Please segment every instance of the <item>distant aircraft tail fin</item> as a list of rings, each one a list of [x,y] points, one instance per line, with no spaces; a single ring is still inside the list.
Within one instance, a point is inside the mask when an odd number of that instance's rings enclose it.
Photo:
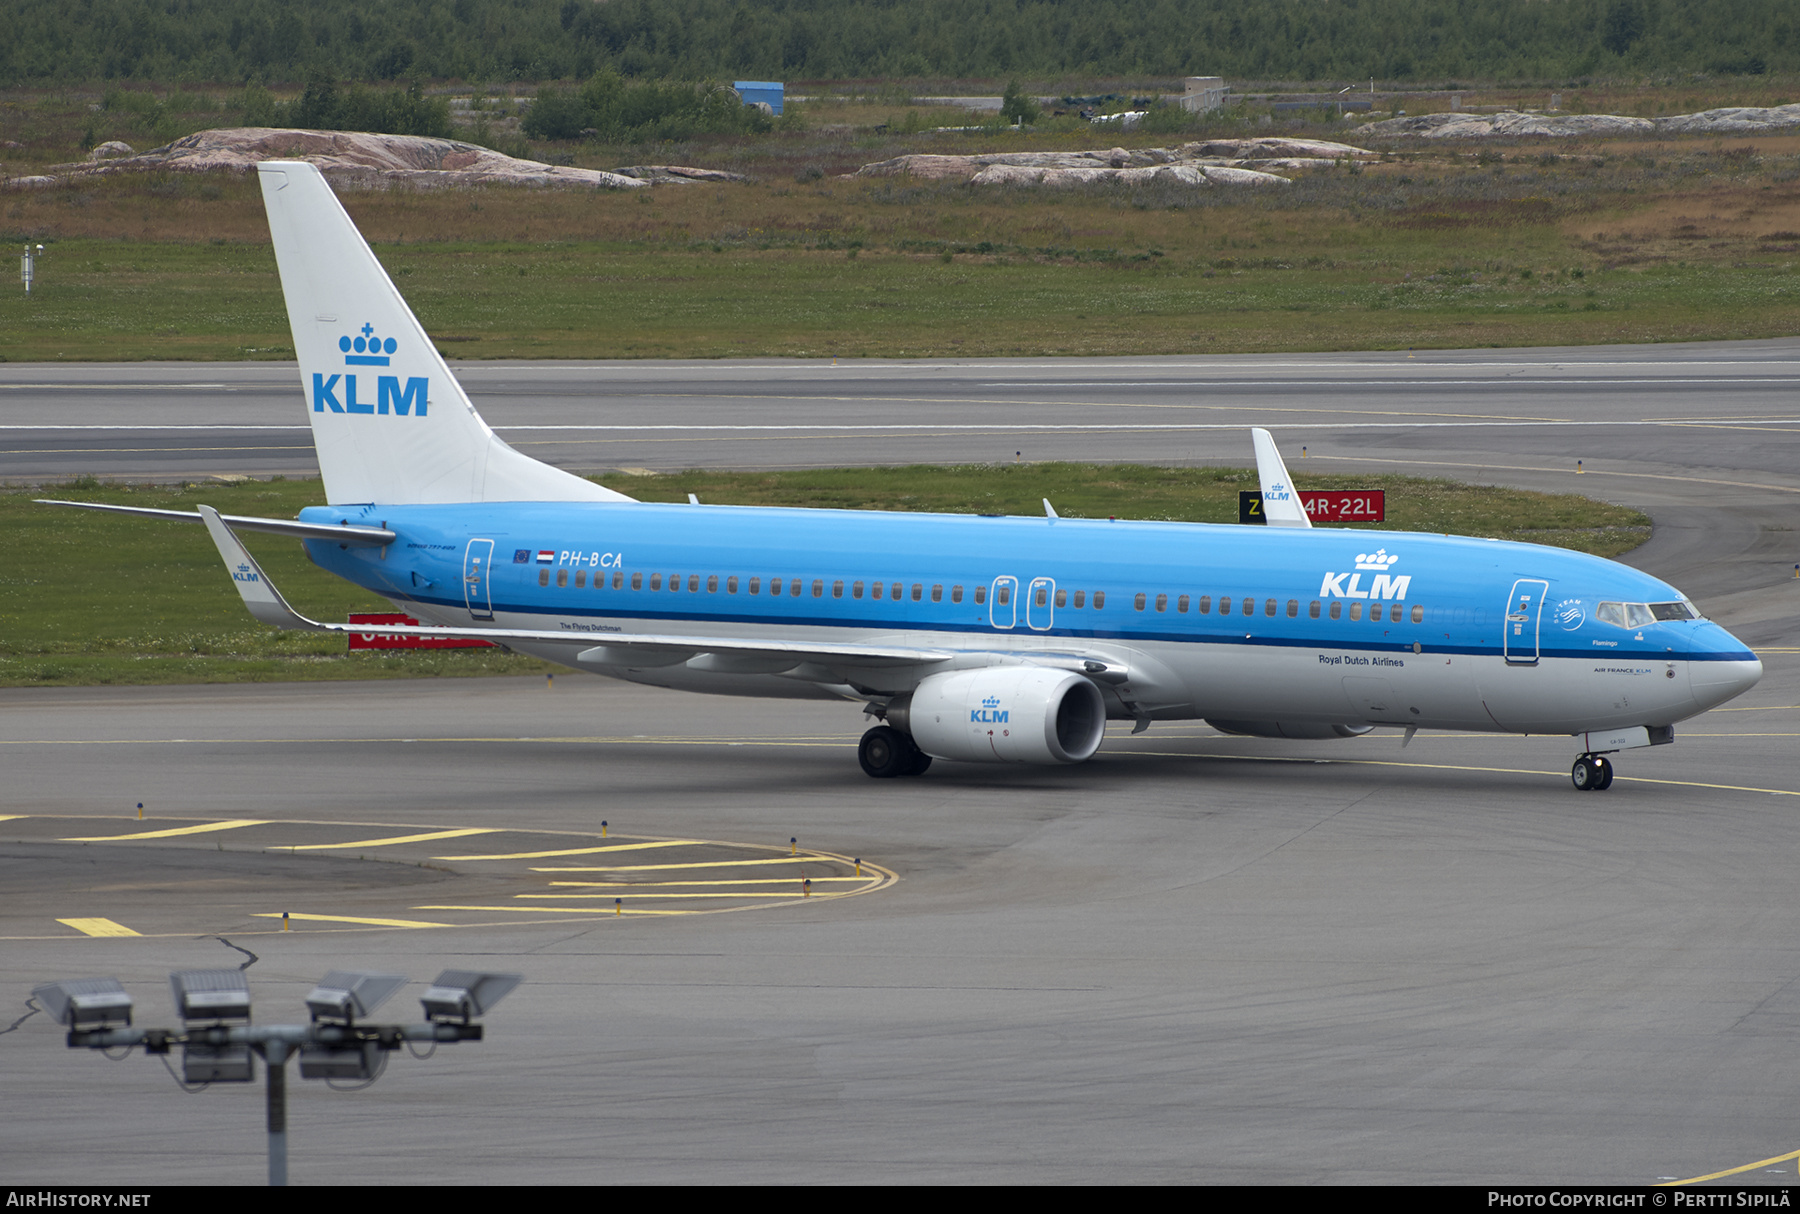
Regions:
[[[327,499],[332,504],[375,502],[398,504],[509,501],[628,501],[632,499],[514,451],[482,420],[315,165],[301,161],[268,161],[257,165]]]
[[[1263,499],[1263,512],[1267,526],[1311,528],[1310,519],[1269,431],[1254,427],[1252,432]]]

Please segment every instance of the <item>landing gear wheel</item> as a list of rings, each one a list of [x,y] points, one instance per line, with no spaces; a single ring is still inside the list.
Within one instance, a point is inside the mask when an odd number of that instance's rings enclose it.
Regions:
[[[1594,791],[1603,791],[1609,788],[1614,778],[1614,768],[1608,759],[1597,756],[1593,761],[1599,769],[1598,779],[1594,786]]]
[[[1601,771],[1598,760],[1591,756],[1584,755],[1577,758],[1572,766],[1571,777],[1573,787],[1578,791],[1591,791],[1598,787]]]
[[[888,726],[876,726],[867,731],[859,743],[858,759],[866,774],[874,778],[888,778],[921,774],[931,762],[930,756],[923,754],[906,735]]]

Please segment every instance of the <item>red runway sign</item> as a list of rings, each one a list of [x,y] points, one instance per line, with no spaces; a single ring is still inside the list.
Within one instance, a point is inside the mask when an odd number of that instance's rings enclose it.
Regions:
[[[1385,520],[1385,492],[1380,490],[1320,491],[1312,490],[1300,490],[1299,495],[1312,521],[1316,523],[1343,523],[1380,522]]]
[[[419,627],[419,621],[400,613],[353,613],[348,616],[348,624],[369,626],[369,630],[348,634],[348,650],[388,650],[449,649],[494,647],[491,642],[475,639],[447,638],[427,638],[379,632],[380,625]]]

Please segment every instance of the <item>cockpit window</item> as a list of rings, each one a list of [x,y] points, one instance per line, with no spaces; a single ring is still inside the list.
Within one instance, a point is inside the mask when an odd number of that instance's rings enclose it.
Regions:
[[[1595,621],[1623,628],[1641,628],[1661,621],[1702,619],[1697,608],[1689,601],[1683,600],[1678,602],[1652,604],[1605,602],[1598,604],[1595,613]]]

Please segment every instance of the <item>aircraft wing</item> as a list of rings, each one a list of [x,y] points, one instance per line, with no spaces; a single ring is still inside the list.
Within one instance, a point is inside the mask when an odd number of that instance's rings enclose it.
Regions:
[[[327,539],[354,546],[383,546],[394,542],[398,534],[384,528],[350,525],[325,524],[247,516],[217,515],[231,528],[306,538]],[[35,499],[35,503],[105,511],[179,522],[204,523],[203,514],[142,507],[45,499]]]
[[[955,651],[916,646],[894,646],[727,638],[678,634],[606,633],[466,627],[461,628],[381,625],[382,634],[431,638],[472,638],[504,643],[587,644],[574,660],[585,665],[631,667],[669,665],[705,654],[724,670],[736,663],[747,671],[759,665],[788,669],[808,662],[864,668],[938,663],[959,656]],[[353,633],[368,631],[367,625],[320,623],[298,613],[285,600],[232,529],[232,525],[211,506],[200,505],[199,512],[220,553],[248,610],[257,620],[281,629]]]

